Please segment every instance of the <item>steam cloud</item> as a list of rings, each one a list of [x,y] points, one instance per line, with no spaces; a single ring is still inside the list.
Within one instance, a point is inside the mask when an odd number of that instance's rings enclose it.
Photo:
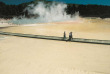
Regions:
[[[20,19],[16,18],[12,18],[14,19],[10,21],[13,23],[16,24],[30,24],[39,23],[54,22],[62,21],[73,20],[76,18],[76,15],[72,16],[67,14],[65,10],[67,7],[67,5],[62,3],[57,3],[53,2],[52,4],[46,4],[42,2],[38,2],[38,4],[37,5],[31,4],[27,6],[29,7],[26,7],[24,11],[28,11],[28,14],[31,15],[37,15],[37,17],[31,18],[25,18],[25,16],[21,16],[23,17]]]

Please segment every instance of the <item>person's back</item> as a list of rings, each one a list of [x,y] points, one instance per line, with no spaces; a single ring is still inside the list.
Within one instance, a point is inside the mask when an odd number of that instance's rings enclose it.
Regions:
[[[71,31],[71,39],[73,39],[73,36]]]
[[[64,34],[63,39],[66,39],[66,34],[64,30]]]
[[[71,41],[71,31],[69,34],[69,41]]]

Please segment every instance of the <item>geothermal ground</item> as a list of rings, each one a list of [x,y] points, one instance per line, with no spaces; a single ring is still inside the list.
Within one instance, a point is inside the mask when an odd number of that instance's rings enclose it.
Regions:
[[[48,40],[39,39],[27,38],[20,37],[8,36],[0,35],[0,74],[109,74],[110,72],[110,46],[108,45],[87,44],[85,43],[67,42]],[[78,38],[98,39],[105,40],[110,40],[110,20],[108,19],[92,19],[88,18],[82,19],[84,18],[80,18],[74,21],[57,22],[51,23],[45,23],[22,25],[16,25],[5,23],[0,23],[0,31],[16,33],[35,34],[39,35],[56,36],[63,36],[63,32],[66,31],[66,34],[68,38],[68,33],[72,31],[73,33],[73,37]],[[5,20],[0,20],[3,21]]]

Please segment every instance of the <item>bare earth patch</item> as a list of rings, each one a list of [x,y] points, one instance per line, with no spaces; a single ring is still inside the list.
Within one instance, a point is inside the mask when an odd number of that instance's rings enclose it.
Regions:
[[[110,46],[108,45],[102,45],[81,43],[71,42],[66,42],[49,40],[37,39],[30,38],[16,37],[12,36],[8,36],[6,39],[2,40],[0,40],[0,74],[109,74],[110,72]],[[98,39],[106,40],[110,40],[110,25],[108,20],[96,19],[80,19],[80,23],[79,20],[76,20],[76,22],[70,21],[63,22],[47,23],[35,24],[34,26],[30,25],[26,26],[18,26],[14,25],[13,27],[1,28],[0,27],[0,31],[10,32],[17,33],[36,34],[40,35],[59,36],[63,36],[63,33],[65,30],[68,37],[68,33],[72,31],[73,33],[73,37],[85,38]]]

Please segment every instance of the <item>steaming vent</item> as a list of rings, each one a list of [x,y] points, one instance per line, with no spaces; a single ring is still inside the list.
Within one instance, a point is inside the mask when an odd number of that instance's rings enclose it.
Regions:
[[[25,11],[29,13],[27,14],[32,16],[33,14],[33,17],[27,18],[26,18],[24,14],[24,16],[20,16],[20,19],[15,17],[10,21],[11,23],[18,24],[33,24],[40,23],[55,22],[66,21],[71,20],[75,20],[78,16],[79,18],[79,14],[78,13],[74,15],[70,16],[72,15],[67,14],[65,10],[67,7],[67,5],[63,3],[54,3],[56,2],[50,3],[38,2],[38,4],[31,4],[27,6],[24,10]]]

